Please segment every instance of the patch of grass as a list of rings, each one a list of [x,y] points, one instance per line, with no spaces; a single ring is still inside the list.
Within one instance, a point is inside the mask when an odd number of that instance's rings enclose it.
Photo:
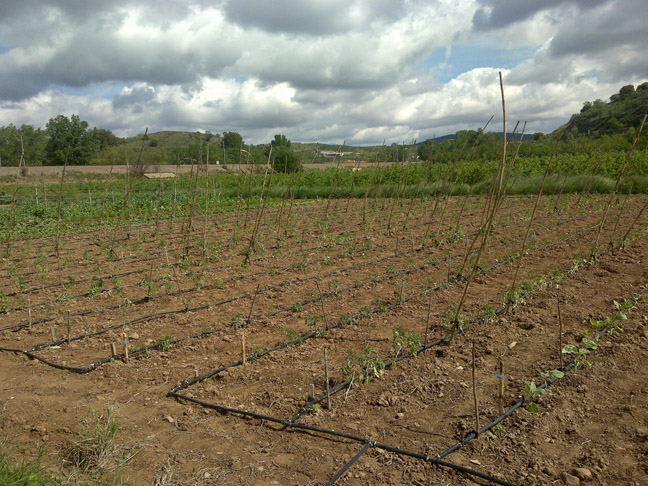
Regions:
[[[24,455],[19,453],[9,442],[6,438],[0,437],[0,484],[4,485],[21,486],[66,486],[76,484],[82,484],[77,480],[67,477],[58,477],[50,472],[46,467],[41,464],[41,455],[32,460],[27,459]]]
[[[114,406],[109,406],[105,414],[100,415],[93,411],[93,419],[85,419],[77,439],[72,442],[69,452],[69,458],[74,466],[86,471],[96,471],[101,472],[109,470],[116,462],[116,457],[120,453],[114,439],[119,425],[116,415]]]

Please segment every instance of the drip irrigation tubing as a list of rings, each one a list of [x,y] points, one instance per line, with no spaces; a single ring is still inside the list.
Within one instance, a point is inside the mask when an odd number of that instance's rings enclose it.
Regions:
[[[529,393],[513,405],[501,415],[477,431],[473,431],[464,437],[458,442],[441,453],[434,457],[443,458],[467,444],[469,442],[477,438],[482,434],[491,429],[513,414],[518,409],[533,398],[537,393]],[[579,365],[580,361],[582,360],[582,356],[576,356],[571,362],[566,365],[560,370],[565,374]],[[553,376],[536,387],[537,390],[543,390],[563,378],[557,376]],[[645,284],[641,286],[640,291],[631,298],[632,303],[637,303],[648,289],[648,285]],[[595,335],[593,341],[596,342],[611,329],[613,323],[608,323],[600,332]]]
[[[33,352],[54,346],[95,336],[155,317],[180,313],[188,310],[178,311],[174,310],[141,317],[94,332],[39,345],[24,351],[0,347],[0,352],[4,351],[24,354],[56,368],[77,373],[87,373],[93,371],[100,366],[113,360],[122,358],[123,354],[116,355],[106,359],[99,360],[86,367],[75,367],[56,364],[38,356]],[[204,338],[234,326],[230,325],[210,331],[195,334],[174,340],[169,343],[173,345],[193,338]],[[543,247],[527,252],[527,254],[544,250],[568,240],[597,226],[593,225]],[[271,351],[283,348],[317,335],[323,330],[318,330],[311,332],[292,341],[267,351],[257,356],[262,356]],[[444,287],[451,282],[446,282],[435,287],[409,296],[404,302]],[[131,356],[135,357],[152,349],[158,349],[161,344],[154,344],[149,346],[145,346],[131,352]],[[524,256],[517,255],[494,265],[483,272],[485,273]],[[213,305],[210,304],[191,309],[189,311],[203,310]],[[292,306],[276,312],[271,315],[290,310]],[[338,323],[337,325],[327,327],[324,331],[337,327],[342,324]],[[341,289],[326,296],[335,295],[345,289]],[[311,299],[305,303],[318,301],[320,299]],[[394,275],[386,278],[395,278]],[[374,310],[370,315],[378,311]],[[252,291],[248,296],[253,295]],[[229,300],[236,300],[236,297]],[[390,308],[397,305],[393,304]],[[405,357],[401,356],[399,360]]]
[[[39,272],[29,272],[21,275],[24,277],[26,275],[33,275]],[[122,276],[118,274],[112,274],[114,275],[106,276],[106,278],[110,278]],[[58,286],[61,284],[51,284],[44,288],[49,288]],[[225,265],[227,266],[213,267],[216,268],[231,268],[233,265]],[[173,239],[178,239],[182,238],[182,236],[169,237]],[[147,259],[145,260],[136,260],[139,262],[146,262],[152,259]],[[10,276],[0,276],[0,279],[6,278],[10,278]],[[361,230],[363,228],[359,228],[353,231],[354,233]],[[313,247],[305,250],[308,251],[313,249],[317,249],[317,247]],[[421,220],[423,218],[419,217],[411,221]],[[357,226],[364,226],[363,223],[357,223]],[[298,254],[302,252],[300,249],[300,252],[294,252],[291,254]],[[518,201],[519,197],[511,200],[514,201]],[[255,261],[262,260],[263,258],[252,260]],[[127,272],[125,275],[137,272]],[[143,269],[140,271],[144,272],[149,269]],[[83,272],[76,272],[72,274],[85,273]],[[87,279],[83,280],[78,281],[88,281],[91,279]],[[93,265],[94,263],[89,263],[86,265]],[[517,213],[523,212],[522,210]],[[228,232],[225,229],[224,232]],[[239,254],[240,257],[243,254]],[[23,294],[26,291],[22,291]],[[31,281],[26,282],[30,283]],[[395,224],[399,222],[397,221]],[[339,234],[343,234],[343,232]]]
[[[293,283],[301,282],[333,275],[333,274],[346,272],[392,258],[400,257],[408,254],[421,252],[426,247],[420,247],[398,253],[382,258],[340,269],[321,275],[305,278],[297,278],[285,281],[273,286],[265,287],[260,291],[264,292]],[[135,305],[148,302],[160,297],[175,296],[200,290],[206,290],[219,287],[216,285],[208,285],[197,288],[180,290],[160,296],[147,296],[128,302]],[[73,317],[82,316],[103,312],[121,307],[124,304],[120,303],[93,310],[83,311],[69,314]],[[222,284],[233,282],[267,273],[262,271],[235,277],[222,282]],[[29,321],[1,327],[0,331],[19,329],[29,326]],[[211,305],[216,306],[242,299],[248,297],[254,293],[250,292],[232,299],[228,299]],[[49,317],[30,321],[32,325],[56,321],[60,317]],[[559,222],[554,226],[546,226],[543,230],[551,229],[560,225],[569,223],[579,218],[575,217],[570,219],[565,219]],[[453,237],[446,240],[437,241],[436,245],[428,248],[435,249],[443,243],[453,243]],[[205,307],[176,310],[177,313],[183,312],[201,310]],[[50,304],[57,301],[50,301],[42,303],[31,304],[31,308]],[[295,265],[291,265],[279,271],[291,271]],[[350,251],[350,253],[363,252],[364,249]],[[312,303],[315,299],[310,300],[300,304]],[[24,310],[23,306],[12,310]],[[456,255],[449,258],[453,259],[463,255]],[[326,296],[338,295],[334,292]],[[88,292],[80,296],[89,296]],[[423,269],[425,265],[418,267],[418,269]],[[347,289],[341,289],[337,293],[341,292]],[[71,299],[78,297],[74,295]],[[467,236],[474,236],[474,233]],[[398,274],[395,278],[403,274]],[[281,311],[289,310],[286,308]]]
[[[130,271],[119,274],[113,274],[102,277],[104,278],[114,278],[128,275],[139,272],[143,273],[149,271],[149,268],[145,268],[135,271]],[[320,245],[311,247],[279,256],[291,256],[314,250],[320,249]],[[357,223],[358,228],[350,232],[346,229],[340,233],[336,233],[336,236],[340,236],[346,233],[352,234],[362,230],[362,223]],[[235,265],[212,266],[211,269],[226,269],[233,268]],[[277,254],[270,257],[263,257],[251,260],[251,262],[255,262],[262,261],[268,258],[276,258]],[[152,260],[158,259],[158,257],[154,257],[142,260],[134,260],[132,261],[146,263]],[[41,289],[59,287],[61,283],[58,283],[40,287]],[[91,281],[92,277],[80,280],[76,283]],[[27,275],[34,275],[39,272],[29,272],[22,275],[23,277]],[[72,275],[85,273],[85,271],[79,271],[67,275]],[[6,296],[15,295],[18,293],[24,293],[27,291],[21,291],[10,294]],[[87,266],[94,265],[95,261],[80,266]],[[6,276],[0,276],[0,280],[4,278],[8,279],[12,277],[8,275]],[[171,239],[179,239],[183,236],[176,236]],[[272,247],[265,249],[279,249],[279,247]],[[238,253],[237,256],[243,256],[243,253]],[[424,219],[420,217],[413,221]],[[155,269],[160,270],[162,266]],[[24,283],[31,283],[31,280]],[[174,266],[179,266],[179,264],[174,264]],[[384,244],[383,246],[388,246],[388,244]],[[519,211],[518,214],[524,211]]]
[[[328,484],[333,485],[339,479],[372,447],[377,447],[395,453],[423,460],[435,464],[451,468],[499,484],[513,484],[494,477],[466,468],[447,463],[442,459],[497,425],[512,414],[533,397],[533,393],[528,394],[492,422],[462,438],[459,442],[442,452],[432,457],[383,444],[363,438],[326,429],[300,424],[294,422],[295,417],[287,420],[207,402],[178,393],[180,389],[185,389],[194,383],[214,374],[210,373],[175,386],[167,395],[223,412],[237,414],[281,424],[286,428],[296,428],[353,440],[366,444],[360,451],[335,474]],[[577,366],[582,357],[578,356],[573,360],[561,370],[566,373]],[[560,378],[554,376],[536,388],[544,389],[554,383]],[[632,300],[635,304],[648,288],[648,286],[642,286],[641,291],[633,296]],[[594,341],[598,341],[611,327],[613,323],[609,324],[597,334]],[[458,332],[463,332],[477,323],[471,323],[472,324],[461,329]],[[237,364],[231,364],[219,369],[222,370],[236,365]],[[425,345],[414,354],[417,354],[426,349]],[[502,313],[508,305],[498,310]],[[411,356],[401,356],[402,360]],[[577,271],[572,268],[571,273]],[[608,249],[602,253],[607,253]]]
[[[308,278],[319,278],[332,275],[336,273],[346,272],[392,258],[400,257],[412,253],[417,253],[427,249],[434,249],[442,244],[454,242],[452,238],[448,238],[447,240],[437,241],[435,246],[427,247],[420,247],[410,250],[404,251],[379,259],[339,269],[329,273]],[[199,290],[204,290],[219,287],[216,285],[209,285],[198,288],[186,289],[166,294],[162,296],[147,296],[132,301],[128,304],[138,304],[148,302],[158,297],[163,297],[179,295]],[[87,311],[83,311],[72,314],[70,316],[83,316],[102,312],[120,307],[123,304],[116,304],[98,309]],[[269,273],[271,271],[263,271],[234,277],[223,282],[223,284]],[[291,283],[302,281],[304,279],[296,278],[276,285],[264,288],[263,291],[267,291]],[[0,332],[6,330],[23,328],[29,325],[29,322],[24,322],[0,328]],[[32,325],[47,322],[55,321],[59,318],[56,317],[32,320]],[[49,305],[59,300],[50,301],[37,303],[32,303],[30,308]],[[362,253],[367,250],[364,248],[348,251],[348,254]],[[280,272],[293,270],[297,264],[294,264],[279,270]],[[86,293],[71,297],[67,300],[89,296],[91,292]],[[126,274],[146,272],[150,269],[143,269],[138,271],[126,272]],[[383,245],[374,245],[374,249],[388,246],[388,243]],[[125,275],[124,274],[118,274],[105,278],[114,278]],[[238,297],[243,298],[250,296],[249,292]],[[24,307],[10,309],[16,311],[26,309]],[[230,268],[234,266],[232,265],[221,267],[213,267],[216,268]],[[326,260],[326,258],[311,263],[320,263]],[[569,222],[578,218],[572,218]],[[230,300],[221,303],[232,302]],[[315,249],[318,247],[314,247],[310,249]]]

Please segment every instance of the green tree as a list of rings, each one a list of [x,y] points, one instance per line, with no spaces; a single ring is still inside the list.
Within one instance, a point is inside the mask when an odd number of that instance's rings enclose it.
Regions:
[[[235,132],[223,132],[223,142],[226,149],[232,148],[237,150],[241,148],[243,143],[243,138],[239,133]]]
[[[40,129],[36,129],[31,125],[23,125],[19,128],[11,124],[7,126],[0,127],[0,158],[3,166],[19,166],[21,155],[24,149],[24,158],[27,166],[42,165],[42,160],[46,139],[44,131]]]
[[[120,141],[119,137],[113,134],[113,132],[107,129],[100,129],[94,128],[93,134],[98,144],[100,149],[103,149],[110,146],[118,145]]]
[[[417,153],[420,160],[432,161],[435,157],[435,155],[440,149],[439,143],[429,139],[417,146]]]
[[[275,151],[273,148],[274,166],[275,171],[285,173],[291,173],[302,170],[302,166],[297,155],[289,148],[285,146],[281,146]]]
[[[97,150],[99,144],[95,135],[95,130],[90,130],[87,122],[80,119],[78,115],[72,115],[70,119],[64,115],[60,115],[55,118],[51,118],[48,122],[45,130],[48,140],[45,149],[46,161],[48,165],[62,165],[65,161],[67,153],[67,162],[71,165],[80,165],[88,162],[89,157]]]
[[[285,135],[280,134],[276,134],[273,141],[271,141],[271,144],[273,148],[273,150],[275,150],[279,147],[286,147],[290,148],[291,144],[291,141],[287,139]]]

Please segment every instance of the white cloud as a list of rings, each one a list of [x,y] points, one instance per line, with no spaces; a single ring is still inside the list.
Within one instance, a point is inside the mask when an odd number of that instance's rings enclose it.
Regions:
[[[500,118],[500,98],[497,71],[504,71],[510,117],[526,119],[532,131],[549,131],[561,124],[588,99],[605,98],[629,82],[640,83],[648,74],[644,52],[648,51],[643,0],[553,0],[546,2],[507,0],[501,2],[469,0],[330,0],[265,2],[261,0],[157,0],[117,0],[109,3],[97,0],[4,0],[0,6],[0,124],[27,123],[42,127],[50,116],[76,113],[93,125],[112,129],[123,135],[166,129],[226,131],[239,130],[248,142],[264,142],[280,131],[295,140],[331,141],[360,143],[403,142],[482,126],[493,114]],[[482,46],[498,52],[524,47],[536,54],[505,71],[496,63],[478,70],[462,62],[453,46]],[[435,76],[448,71],[455,65],[467,65],[443,83]],[[446,50],[436,65],[428,63],[433,53]]]

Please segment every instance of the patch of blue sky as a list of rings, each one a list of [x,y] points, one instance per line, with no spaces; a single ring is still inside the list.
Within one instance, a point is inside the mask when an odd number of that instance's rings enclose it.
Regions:
[[[417,67],[425,70],[434,75],[438,82],[446,83],[460,75],[473,69],[486,67],[508,69],[512,68],[533,57],[536,47],[529,47],[510,49],[500,49],[471,45],[460,45],[449,48],[438,49],[423,61],[419,63]]]
[[[93,83],[86,86],[78,87],[73,87],[62,85],[57,85],[53,87],[68,95],[73,96],[88,96],[108,100],[112,100],[115,95],[119,94],[124,87],[128,86],[127,84],[120,82],[106,82],[102,83]]]
[[[0,45],[0,54],[2,54],[11,50],[11,46],[4,46]]]

